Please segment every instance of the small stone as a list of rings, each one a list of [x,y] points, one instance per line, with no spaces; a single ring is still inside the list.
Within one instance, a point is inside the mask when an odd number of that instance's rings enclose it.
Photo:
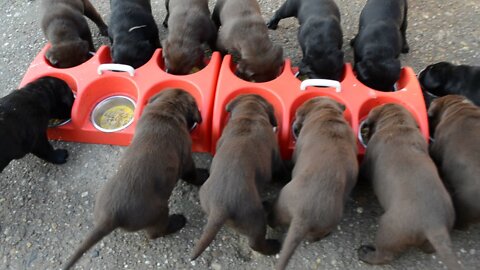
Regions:
[[[196,262],[194,261],[192,261],[190,262],[192,266],[195,266],[196,264]]]
[[[81,195],[82,198],[86,197],[87,195],[88,197],[88,192],[83,192]]]
[[[220,264],[216,263],[212,263],[211,265],[212,269],[217,270],[221,270],[222,268]]]
[[[469,252],[471,255],[475,255],[476,252],[475,249],[471,249]]]
[[[364,210],[363,209],[362,207],[358,207],[356,210],[356,211],[358,214],[362,214]]]
[[[460,251],[462,253],[466,253],[466,250],[463,248],[461,248]]]
[[[29,248],[33,245],[29,242],[26,243],[27,248]]]

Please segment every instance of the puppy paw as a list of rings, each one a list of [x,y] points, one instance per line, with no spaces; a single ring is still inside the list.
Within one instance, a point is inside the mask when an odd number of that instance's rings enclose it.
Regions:
[[[108,27],[106,26],[102,27],[99,28],[100,34],[102,36],[107,37],[108,35]]]
[[[266,239],[266,248],[264,253],[262,254],[269,255],[274,255],[279,253],[281,248],[281,244],[278,240],[272,239]]]
[[[271,20],[266,23],[268,29],[275,30],[278,28],[278,23],[277,23],[273,20]]]
[[[52,153],[50,161],[55,164],[62,164],[66,163],[67,159],[69,155],[67,150],[63,149],[57,149],[52,152]]]
[[[370,258],[373,252],[374,253],[376,251],[375,247],[371,245],[362,245],[357,251],[359,259],[365,262],[370,262]]]
[[[184,215],[180,214],[173,214],[169,216],[169,218],[168,225],[166,234],[169,234],[174,233],[178,231],[184,227],[187,221]]]
[[[409,52],[409,45],[408,44],[404,44],[402,47],[402,48],[401,52],[404,53],[404,54]]]

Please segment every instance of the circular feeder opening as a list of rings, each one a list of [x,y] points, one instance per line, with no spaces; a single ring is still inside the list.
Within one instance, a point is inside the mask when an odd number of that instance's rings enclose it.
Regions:
[[[96,105],[91,115],[91,121],[95,128],[103,132],[115,132],[123,129],[129,126],[133,122],[134,118],[135,102],[131,98],[124,96],[112,96],[103,100]]]

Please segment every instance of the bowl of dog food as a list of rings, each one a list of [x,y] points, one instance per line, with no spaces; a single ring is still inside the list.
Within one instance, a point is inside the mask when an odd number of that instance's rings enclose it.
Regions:
[[[91,121],[95,128],[103,132],[114,132],[119,131],[126,128],[134,121],[134,117],[135,103],[131,98],[124,96],[112,96],[103,100],[96,105],[92,112],[91,117]]]
[[[48,125],[49,128],[53,128],[62,126],[70,122],[71,120],[70,118],[66,119],[61,119],[53,118],[49,120]]]

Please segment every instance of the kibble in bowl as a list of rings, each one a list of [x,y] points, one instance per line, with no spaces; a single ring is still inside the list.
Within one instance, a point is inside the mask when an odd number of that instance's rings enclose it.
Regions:
[[[127,97],[123,96],[112,96],[104,100],[97,104],[93,111],[91,116],[91,120],[95,128],[101,131],[106,132],[115,132],[123,129],[129,126],[133,122],[134,118],[135,102],[131,99]]]

